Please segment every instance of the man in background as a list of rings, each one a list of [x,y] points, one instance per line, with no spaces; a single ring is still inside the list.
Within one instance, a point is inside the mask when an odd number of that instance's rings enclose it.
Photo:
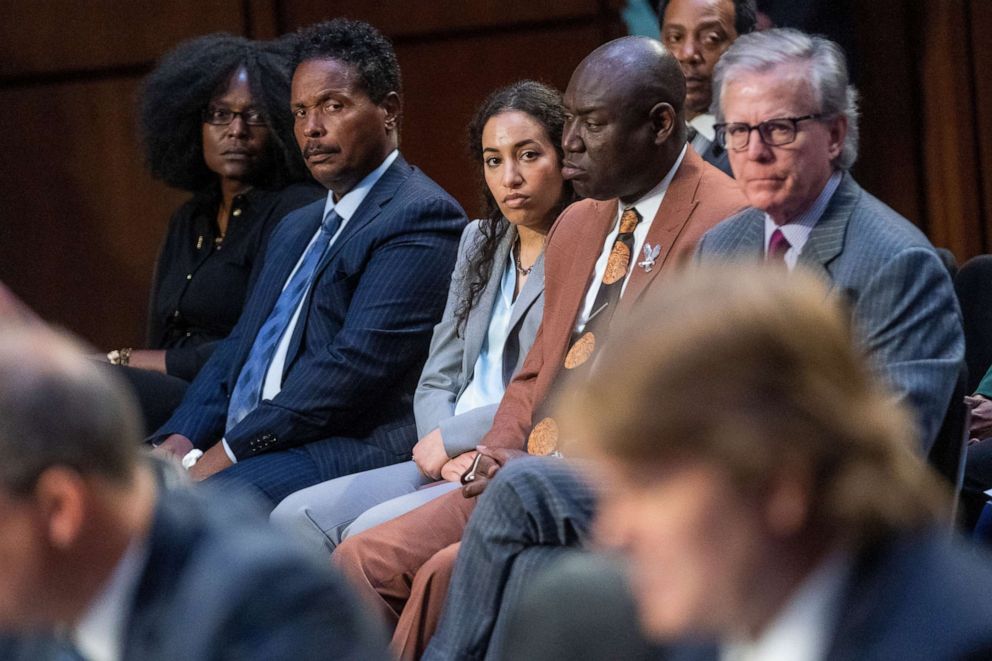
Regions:
[[[739,36],[752,32],[756,26],[756,9],[753,0],[661,0],[657,6],[662,43],[678,60],[686,79],[686,120],[689,126],[688,141],[704,159],[732,176],[726,149],[715,140],[714,124],[716,120],[711,111],[713,72],[718,60]]]

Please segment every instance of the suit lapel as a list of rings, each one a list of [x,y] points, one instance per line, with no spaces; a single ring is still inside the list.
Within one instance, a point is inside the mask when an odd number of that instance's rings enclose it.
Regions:
[[[637,265],[643,258],[643,252],[632,256],[632,272],[616,311],[620,314],[627,314],[648,285],[663,270],[678,237],[685,227],[698,202],[695,198],[702,174],[701,160],[694,150],[688,148],[684,159],[669,185],[645,239],[644,246],[660,246],[660,252],[653,267],[650,272]]]
[[[317,269],[315,278],[319,278],[321,273],[350,240],[378,216],[384,206],[390,201],[401,184],[410,176],[412,169],[406,162],[400,154],[369,192],[325,255]]]
[[[532,270],[517,299],[514,303],[508,326],[510,334],[544,290],[544,266],[543,253],[534,264]]]
[[[466,323],[465,332],[465,343],[463,353],[463,374],[469,375],[473,373],[473,369],[488,331],[489,323],[494,302],[500,291],[501,281],[510,251],[516,236],[516,229],[511,225],[497,247],[493,257],[488,281]],[[470,279],[472,274],[467,274]]]
[[[591,282],[596,263],[602,251],[605,239],[617,220],[618,200],[612,199],[607,201],[594,203],[588,218],[574,218],[570,220],[581,224],[572,254],[562,257],[568,260],[569,267],[566,274],[561,274],[555,279],[561,287],[561,291],[558,302],[552,308],[560,313],[551,318],[545,315],[545,333],[553,338],[549,343],[546,339],[546,346],[562,346],[562,356],[569,345],[569,340],[589,288],[598,284]],[[553,277],[551,271],[545,270],[546,288],[548,279]],[[552,307],[546,305],[546,312]]]
[[[828,204],[822,216],[812,230],[799,258],[799,263],[813,272],[831,281],[828,266],[842,251],[848,223],[851,215],[861,193],[861,189],[849,174],[845,173],[841,182]]]
[[[401,184],[410,176],[412,169],[399,154],[393,163],[371,189],[323,257],[313,276],[313,283],[306,295],[288,349],[283,371],[284,379],[298,353],[308,316],[313,293],[323,272],[349,241],[378,216],[384,206],[390,201]]]

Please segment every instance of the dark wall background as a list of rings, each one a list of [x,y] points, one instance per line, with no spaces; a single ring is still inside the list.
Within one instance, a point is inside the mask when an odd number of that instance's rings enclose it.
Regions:
[[[183,38],[220,30],[265,39],[327,17],[347,16],[370,21],[393,38],[404,73],[406,105],[402,147],[405,155],[448,189],[472,214],[479,210],[474,166],[465,158],[464,127],[474,108],[492,88],[528,76],[564,88],[575,64],[594,47],[625,32],[619,13],[624,0],[558,0],[552,3],[517,0],[410,0],[404,3],[359,0],[97,0],[84,4],[67,0],[5,2],[0,39],[0,279],[46,318],[75,330],[101,348],[142,345],[148,289],[156,250],[171,212],[185,197],[148,177],[135,141],[135,92],[157,57]],[[855,171],[864,186],[925,229],[936,244],[951,248],[961,260],[992,248],[992,76],[992,3],[987,0],[881,0],[850,2],[850,48],[858,55],[857,76],[863,95],[862,158]]]

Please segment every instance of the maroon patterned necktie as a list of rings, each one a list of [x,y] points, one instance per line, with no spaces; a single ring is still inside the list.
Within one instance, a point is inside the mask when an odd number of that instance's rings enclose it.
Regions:
[[[770,238],[767,251],[765,258],[766,262],[771,263],[785,264],[785,255],[791,246],[780,229],[776,227]]]

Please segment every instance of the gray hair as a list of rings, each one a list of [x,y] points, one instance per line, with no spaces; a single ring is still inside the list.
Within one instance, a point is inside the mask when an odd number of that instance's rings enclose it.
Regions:
[[[849,82],[846,60],[843,50],[835,43],[823,37],[811,35],[789,28],[778,28],[741,35],[723,55],[716,65],[714,76],[712,111],[720,122],[724,121],[721,105],[721,98],[724,85],[743,73],[763,73],[783,64],[807,63],[809,68],[809,82],[820,113],[830,116],[843,114],[847,120],[847,132],[844,147],[833,165],[842,170],[849,170],[857,160],[859,131],[858,122],[858,92]]]
[[[139,455],[142,426],[133,396],[107,367],[87,358],[79,344],[65,335],[39,324],[24,325],[0,323],[0,457],[0,488],[11,494],[24,495],[30,492],[43,472],[52,466],[64,466],[85,475],[96,475],[118,482],[129,482]]]

